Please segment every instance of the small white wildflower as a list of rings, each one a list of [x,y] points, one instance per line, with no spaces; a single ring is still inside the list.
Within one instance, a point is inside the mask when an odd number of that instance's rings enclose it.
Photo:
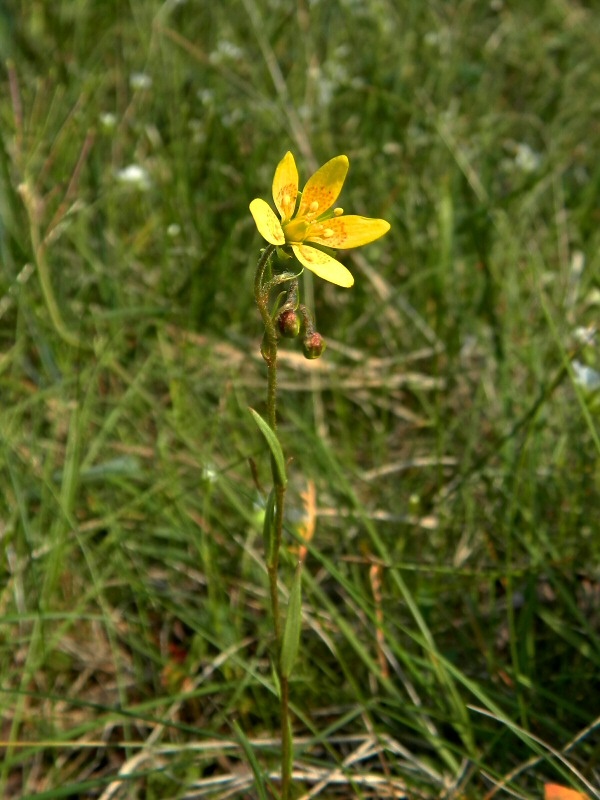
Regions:
[[[218,479],[218,473],[216,469],[211,465],[206,464],[202,470],[201,476],[203,480],[209,483],[215,483]]]
[[[575,376],[575,380],[581,388],[586,391],[593,392],[600,389],[600,372],[576,360],[572,360],[572,365]]]
[[[219,64],[228,61],[239,61],[243,59],[244,53],[242,49],[235,44],[227,40],[219,41],[215,50],[210,53],[209,57],[209,61],[214,64]]]
[[[146,90],[151,88],[152,84],[152,78],[148,74],[141,72],[135,72],[130,75],[129,82],[130,86],[133,90]]]
[[[197,91],[197,96],[202,104],[207,106],[211,106],[215,103],[215,98],[214,91],[210,89],[202,89]]]
[[[577,326],[573,332],[573,337],[576,342],[584,346],[593,346],[596,336],[596,330],[592,327]]]
[[[531,173],[536,171],[539,167],[541,162],[541,155],[535,151],[526,143],[517,143],[515,147],[515,156],[514,161],[517,168],[526,173]]]
[[[151,184],[151,180],[147,170],[136,164],[131,164],[122,169],[117,172],[116,176],[119,182],[133,186],[141,190],[146,190],[150,188]]]
[[[106,112],[99,115],[101,116],[99,117],[102,127],[108,131],[112,130],[116,127],[117,119],[116,115],[111,112]]]
[[[167,233],[169,237],[174,238],[178,237],[181,231],[180,225],[176,223],[171,223],[167,228]]]

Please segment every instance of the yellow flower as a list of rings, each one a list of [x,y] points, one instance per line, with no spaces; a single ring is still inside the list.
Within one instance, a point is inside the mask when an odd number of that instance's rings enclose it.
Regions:
[[[322,166],[306,183],[297,209],[298,187],[298,172],[292,152],[288,152],[277,166],[272,185],[273,200],[281,218],[281,223],[270,206],[262,199],[254,199],[250,204],[250,210],[259,232],[270,244],[278,246],[290,245],[295,256],[302,265],[324,279],[343,287],[351,287],[354,282],[353,276],[346,267],[321,248],[346,249],[367,244],[383,236],[391,227],[385,220],[344,214],[341,208],[332,208],[340,193],[349,167],[348,158],[344,155],[337,156]]]

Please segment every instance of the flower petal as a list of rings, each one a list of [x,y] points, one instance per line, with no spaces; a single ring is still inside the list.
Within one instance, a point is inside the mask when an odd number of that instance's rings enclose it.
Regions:
[[[279,163],[276,169],[272,186],[273,199],[283,222],[287,221],[293,216],[295,208],[298,191],[298,173],[294,158],[292,153],[288,151],[284,157]]]
[[[277,245],[283,245],[285,242],[285,237],[280,223],[272,209],[264,200],[257,198],[252,201],[249,207],[259,232],[270,244]]]
[[[318,217],[332,207],[340,193],[349,167],[348,158],[343,154],[332,159],[317,170],[309,179],[304,188],[300,205],[296,217],[307,216],[309,220]]]
[[[376,240],[389,231],[390,225],[387,221],[355,215],[343,215],[313,225],[311,230],[307,236],[305,241],[312,242],[337,249],[346,249],[361,246]]]
[[[299,262],[305,267],[310,270],[323,279],[340,286],[345,287],[351,287],[354,283],[354,278],[347,268],[338,261],[322,251],[312,247],[304,245],[292,245],[292,249]]]

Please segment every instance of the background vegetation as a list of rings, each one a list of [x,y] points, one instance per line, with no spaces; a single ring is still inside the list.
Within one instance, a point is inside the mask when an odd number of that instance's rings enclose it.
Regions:
[[[544,781],[562,782],[598,798],[600,635],[600,474],[598,342],[600,15],[594,4],[569,0],[530,3],[396,0],[178,0],[5,0],[0,10],[0,395],[0,642],[1,796],[8,798],[181,798],[257,796],[233,722],[238,723],[266,771],[277,766],[277,703],[267,657],[270,633],[260,534],[268,458],[246,407],[264,408],[264,368],[258,352],[261,330],[251,291],[260,242],[247,208],[253,196],[269,197],[273,170],[286,149],[294,151],[304,179],[325,159],[346,152],[352,167],[341,202],[348,211],[387,218],[393,229],[383,240],[345,257],[357,280],[351,291],[307,279],[303,289],[329,345],[325,358],[309,364],[292,342],[282,357],[281,430],[291,462],[289,545],[307,527],[316,526],[305,570],[303,647],[292,688],[299,797],[541,797]]]

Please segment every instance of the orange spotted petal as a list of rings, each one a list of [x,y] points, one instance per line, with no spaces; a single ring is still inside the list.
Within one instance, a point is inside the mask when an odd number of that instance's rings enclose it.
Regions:
[[[376,240],[389,231],[390,225],[387,221],[355,215],[343,215],[313,225],[306,240],[337,249],[345,249],[362,246]]]
[[[252,201],[249,207],[259,232],[270,244],[277,245],[283,245],[285,242],[285,236],[280,222],[271,208],[264,200],[257,198]]]
[[[287,221],[293,216],[295,208],[298,191],[298,173],[294,158],[291,152],[288,151],[284,157],[279,163],[276,169],[272,186],[273,199],[283,222]]]
[[[322,166],[310,177],[304,188],[300,205],[298,210],[297,217],[307,216],[309,219],[318,217],[332,207],[340,193],[348,171],[349,165],[348,158],[343,154],[332,159]]]
[[[341,263],[324,252],[312,247],[305,245],[296,245],[292,244],[292,249],[299,262],[305,267],[323,279],[342,287],[351,287],[354,283],[354,278],[347,268]]]

